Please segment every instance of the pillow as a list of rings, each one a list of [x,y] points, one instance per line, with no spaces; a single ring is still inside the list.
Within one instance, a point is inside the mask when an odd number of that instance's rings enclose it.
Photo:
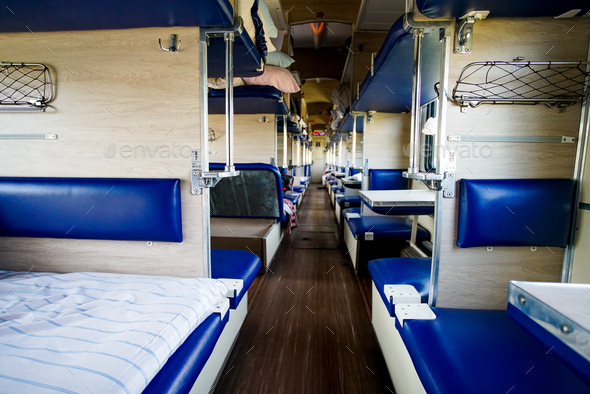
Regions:
[[[266,64],[286,68],[290,66],[295,60],[291,58],[291,57],[284,53],[279,51],[268,53],[266,60]]]
[[[208,78],[207,80],[207,84],[209,88],[214,89],[225,89],[226,82],[226,78]],[[245,85],[245,84],[242,78],[241,78],[235,77],[237,78],[233,78],[233,87],[236,87]]]
[[[272,86],[285,93],[293,93],[298,92],[300,88],[290,72],[283,68],[266,65],[263,74],[257,77],[243,78],[246,85],[261,85]]]
[[[259,0],[259,11],[261,14],[265,32],[269,38],[277,38],[278,30],[274,23],[268,7],[264,0]]]

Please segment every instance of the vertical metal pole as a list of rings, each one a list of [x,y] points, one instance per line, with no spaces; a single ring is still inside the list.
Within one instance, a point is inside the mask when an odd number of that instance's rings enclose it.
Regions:
[[[439,150],[439,146],[444,146],[446,139],[446,119],[448,99],[448,93],[449,63],[451,51],[451,28],[444,30],[441,42],[442,50],[441,58],[439,95],[438,106],[438,132],[435,138],[435,149]],[[443,190],[436,191],[435,200],[434,223],[433,233],[434,231],[430,282],[428,305],[436,307],[441,249],[443,218]],[[438,151],[435,163],[437,173],[442,174],[444,170],[443,167],[443,155]]]
[[[363,122],[362,141],[362,164],[363,166],[366,161],[365,156],[365,149],[366,143],[365,138],[365,134],[367,131],[367,117],[365,113],[363,116],[362,114]]]
[[[356,115],[353,114],[353,121],[352,142],[352,158],[351,162],[352,164],[351,168],[355,168],[356,166],[356,148],[357,134]]]
[[[227,133],[226,138],[226,162],[225,171],[235,172],[233,156],[234,140],[234,111],[233,88],[233,51],[234,33],[224,33],[224,38],[226,46],[225,62],[226,76],[225,100],[226,120],[226,129]]]
[[[278,135],[277,137],[278,131],[278,115],[275,115],[274,122],[274,161],[275,167],[279,168],[278,159]]]
[[[344,153],[343,148],[343,141],[341,136],[339,143],[339,154],[338,152],[339,158],[339,166],[342,167],[343,165],[343,157]]]
[[[288,164],[287,145],[287,141],[288,137],[287,132],[287,118],[286,114],[283,118],[283,168],[288,168]]]
[[[200,33],[200,55],[199,59],[200,65],[200,97],[201,119],[201,148],[202,168],[203,172],[209,172],[209,152],[208,129],[208,93],[207,78],[208,74],[207,55],[208,38],[205,31],[201,28]],[[202,197],[202,223],[203,257],[204,277],[211,278],[211,252],[210,229],[210,213],[209,209],[210,201],[210,193],[209,188],[203,188]]]
[[[424,34],[424,29],[413,29],[414,47],[413,71],[412,82],[412,112],[411,135],[410,146],[412,150],[409,162],[408,174],[414,174],[419,172],[419,153],[420,149],[419,145],[420,137],[420,110],[421,88],[421,61],[422,41]]]

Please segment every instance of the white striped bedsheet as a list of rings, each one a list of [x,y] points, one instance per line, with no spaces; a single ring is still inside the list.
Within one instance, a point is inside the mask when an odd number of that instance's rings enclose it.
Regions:
[[[214,279],[165,277],[100,273],[76,273],[62,274],[0,271],[0,391],[10,393],[140,393],[192,331],[207,318],[225,297],[227,290],[226,285]]]

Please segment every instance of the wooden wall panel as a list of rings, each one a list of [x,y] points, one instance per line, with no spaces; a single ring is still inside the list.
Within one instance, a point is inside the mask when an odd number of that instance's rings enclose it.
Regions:
[[[259,162],[269,164],[272,157],[274,157],[274,114],[253,114],[251,115],[234,115],[234,163],[248,163]],[[221,162],[225,163],[225,146],[226,142],[225,119],[225,115],[209,115],[209,127],[215,131],[216,140],[209,144],[210,158],[210,162]],[[264,116],[268,120],[265,124],[260,121]],[[279,155],[279,159],[283,157]]]
[[[3,140],[0,144],[0,175],[5,176],[152,178],[181,178],[184,241],[180,243],[154,243],[152,247],[142,242],[19,238],[0,238],[0,265],[1,269],[68,272],[73,271],[100,271],[174,275],[188,277],[203,276],[202,197],[190,195],[190,149],[200,149],[199,70],[199,28],[181,28],[177,27],[112,31],[0,34],[0,51],[4,62],[41,62],[50,67],[56,86],[56,98],[46,113],[0,113],[0,133],[57,133],[57,141]],[[176,54],[159,50],[157,38],[167,39],[174,32],[182,41],[182,50]]]
[[[369,160],[369,168],[379,168],[392,169],[407,168],[409,161],[407,149],[410,142],[410,124],[411,118],[409,114],[374,113],[374,124],[367,124],[363,137],[365,158]]]
[[[457,199],[445,199],[443,205],[443,222],[437,306],[446,307],[493,309],[505,309],[509,280],[560,281],[564,251],[560,248],[539,248],[535,253],[524,247],[494,247],[493,252],[487,252],[485,248],[456,248]],[[509,61],[523,55],[526,60],[580,61],[586,59],[590,26],[590,21],[585,18],[556,20],[552,18],[528,18],[516,20],[490,18],[475,25],[473,52],[468,55],[451,55],[449,80],[452,85],[464,66],[474,61],[499,60]],[[573,174],[576,144],[474,143],[448,144],[458,150],[456,179],[467,178],[477,179],[494,178],[571,178]],[[562,113],[543,105],[484,105],[461,114],[458,106],[450,103],[447,115],[447,134],[539,136],[577,136],[581,105],[569,107]]]

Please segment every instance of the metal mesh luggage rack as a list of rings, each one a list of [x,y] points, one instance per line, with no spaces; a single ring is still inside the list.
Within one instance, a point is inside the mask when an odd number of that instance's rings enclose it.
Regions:
[[[459,104],[463,112],[470,106],[476,108],[482,103],[497,104],[501,103],[512,104],[535,104],[544,103],[551,107],[555,106],[560,107],[572,105],[588,93],[590,87],[589,74],[586,70],[587,62],[514,61],[512,62],[494,61],[472,63],[463,68],[453,92],[453,100]]]
[[[50,73],[48,69],[45,65],[36,63],[8,63],[0,62],[0,110],[33,110],[42,111],[46,108],[48,103],[53,99],[53,86]]]

